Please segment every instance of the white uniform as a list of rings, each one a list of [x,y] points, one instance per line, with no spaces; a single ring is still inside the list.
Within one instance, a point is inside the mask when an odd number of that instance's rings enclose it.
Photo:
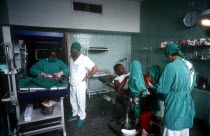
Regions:
[[[120,84],[124,79],[124,78],[130,74],[129,72],[128,74],[124,74],[116,77],[112,82],[114,83],[114,80],[117,80]],[[124,89],[128,89],[128,79],[126,83],[123,88]]]
[[[182,130],[174,131],[176,130],[171,130],[165,127],[164,129],[163,136],[189,136],[189,128],[187,128]]]
[[[70,101],[72,108],[73,115],[71,116],[79,116],[81,120],[85,119],[86,117],[85,106],[86,108],[86,92],[87,86],[86,81],[82,81],[83,79],[86,75],[88,71],[88,70],[92,70],[93,66],[95,65],[88,57],[81,54],[75,62],[72,58],[71,56],[70,59]]]

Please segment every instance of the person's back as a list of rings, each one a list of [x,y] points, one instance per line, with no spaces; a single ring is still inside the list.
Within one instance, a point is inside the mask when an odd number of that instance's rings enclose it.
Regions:
[[[190,93],[192,90],[195,84],[196,76],[195,71],[191,63],[183,58],[184,58],[184,54],[181,52],[180,45],[176,44],[171,44],[167,45],[164,51],[166,56],[165,60],[169,63],[163,72],[159,81],[159,85],[157,89],[157,93],[165,94],[163,98],[165,106],[164,115],[164,127],[165,125],[163,136],[169,136],[167,135],[174,136],[178,136],[182,135],[189,136],[189,130],[193,125],[193,120],[195,113],[195,111],[193,101]]]
[[[190,82],[190,72],[188,68],[184,62],[185,60],[181,58],[176,58],[172,63],[168,64],[163,74],[161,80],[165,79],[167,83],[163,87],[160,81],[160,86],[162,87],[158,89],[164,90],[166,95],[165,102],[165,110],[169,112],[165,112],[165,118],[169,118],[164,123],[166,124],[167,128],[174,130],[175,129],[180,130],[186,128],[191,128],[193,124],[193,120],[192,119],[194,116],[194,105],[191,98],[190,93],[191,92],[193,88],[191,83]],[[166,74],[164,76],[164,73],[168,73]]]
[[[191,80],[189,74],[190,76],[190,71],[186,65],[185,62],[189,62],[188,61],[182,58],[178,58],[173,61],[174,62],[169,63],[166,67],[166,71],[168,71],[167,76],[171,76],[167,78],[172,79],[173,79],[171,84],[170,84],[171,86],[168,86],[170,89],[171,92],[175,91],[176,92],[190,92],[192,88],[192,83],[191,85],[189,81]],[[167,86],[166,85],[165,88],[168,89],[169,89],[169,88],[167,88]],[[168,82],[170,82],[169,80]],[[192,68],[192,65],[191,66]]]

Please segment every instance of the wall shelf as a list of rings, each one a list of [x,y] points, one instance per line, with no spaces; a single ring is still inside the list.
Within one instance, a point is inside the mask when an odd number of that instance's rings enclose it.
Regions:
[[[203,46],[209,47],[210,45],[210,39],[200,38],[198,39],[183,39],[176,41],[167,41],[161,42],[161,48],[163,48],[167,46],[168,44],[173,43],[178,44],[182,46],[191,47],[197,47],[201,46],[205,47]]]
[[[198,59],[194,58],[189,60],[196,61],[210,61],[210,59]]]
[[[89,47],[89,49],[87,50],[92,51],[108,51],[109,49],[105,47]]]
[[[110,74],[109,70],[100,70],[96,72],[92,77],[99,77],[103,76],[110,75]]]

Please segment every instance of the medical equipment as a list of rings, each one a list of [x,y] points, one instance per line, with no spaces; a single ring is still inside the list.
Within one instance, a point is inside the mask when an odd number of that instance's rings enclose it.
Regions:
[[[135,127],[135,124],[132,112],[132,107],[134,103],[134,99],[132,99],[129,95],[125,95],[124,96],[123,91],[118,91],[120,92],[115,92],[117,93],[116,98],[110,97],[112,96],[104,95],[103,94],[103,98],[107,101],[111,102],[113,103],[112,104],[118,103],[122,105],[124,110],[124,113],[122,117],[118,120],[111,121],[107,124],[118,134],[121,135],[121,130],[122,128],[131,130],[132,129]],[[113,83],[112,82],[116,76],[110,75],[105,75],[107,76],[102,76],[98,78],[102,83],[108,87],[113,90],[115,90],[115,87]],[[115,101],[115,103],[112,102],[114,101]]]
[[[60,98],[60,102],[54,105],[54,109],[52,113],[47,112],[42,109],[35,109],[33,110],[33,114],[31,116],[31,121],[24,121],[24,116],[22,113],[18,121],[18,129],[20,134],[25,135],[37,134],[45,132],[47,132],[50,130],[56,130],[63,129],[63,135],[65,136],[66,134],[64,118],[63,97],[64,96],[68,94],[68,91],[66,83],[67,83],[67,80],[63,80],[63,82],[59,82],[59,85],[52,87],[49,89],[43,88],[32,82],[34,80],[30,79],[29,79],[24,82],[26,84],[19,83],[19,89],[18,98],[21,103],[23,100],[31,103],[32,101],[49,99],[53,99]],[[21,81],[23,80],[18,80]],[[32,127],[33,129],[30,128]]]
[[[203,90],[207,89],[208,79],[208,77],[207,76],[203,76],[200,78],[199,87],[201,89],[205,89]]]
[[[89,89],[90,85],[91,79],[89,79],[87,80],[87,84],[88,88],[87,86],[87,91],[86,91],[88,95],[89,99],[90,100],[91,100],[90,97],[92,95],[103,93],[106,93],[110,91],[110,89],[105,86],[104,85],[102,90],[91,90]],[[87,56],[89,56],[89,52],[99,53],[102,52],[109,51],[109,49],[105,47],[91,47],[83,49],[83,54]],[[103,76],[110,75],[110,71],[108,70],[99,70],[90,78],[97,78]]]
[[[140,109],[144,106],[142,106],[144,99],[146,95],[149,95],[149,93],[145,86],[141,71],[141,65],[139,62],[135,61],[134,61],[131,66],[130,74],[129,79],[129,89],[125,95],[121,94],[120,90],[119,93],[116,97],[116,102],[120,103],[124,107],[120,108],[124,110],[124,114],[123,115],[120,119],[112,121],[111,121],[107,124],[111,127],[110,128],[114,130],[117,134],[121,135],[123,134],[119,134],[122,132],[121,129],[132,130],[136,128],[137,120],[139,119],[140,113]],[[114,78],[110,75],[108,76],[100,77],[99,80],[106,85],[111,84]],[[111,101],[112,98],[106,97],[104,97],[105,100],[110,101]]]
[[[152,57],[153,47],[149,47],[151,48],[145,48],[139,49],[140,53],[140,60],[143,65],[144,66],[146,67],[142,70],[145,71],[142,73],[146,73],[145,72],[148,68],[148,67],[152,62],[153,57],[152,59]]]
[[[26,122],[31,121],[31,118],[33,110],[33,105],[32,104],[28,104],[24,113],[24,121]]]
[[[19,87],[18,84],[19,79],[23,77],[22,73],[26,68],[27,58],[28,52],[27,54],[26,46],[23,41],[16,42],[12,42],[11,40],[10,27],[4,25],[2,28],[4,42],[2,45],[5,53],[6,63],[6,69],[4,66],[4,76],[6,75],[8,79],[8,92],[3,99],[0,100],[3,102],[11,102],[15,108],[16,115],[17,121],[17,127],[13,130],[14,135],[33,135],[42,133],[55,130],[63,130],[63,135],[66,136],[65,124],[64,119],[64,108],[63,102],[64,96],[68,94],[68,84],[52,87],[48,89],[38,86],[23,86]],[[41,114],[41,109],[33,109],[29,108],[30,114],[30,118],[28,112],[22,112],[21,105],[24,102],[29,104],[33,101],[43,99],[47,99],[56,98],[60,101],[54,106],[54,110],[53,114],[49,116],[45,116]]]
[[[92,95],[104,93],[110,92],[112,90],[109,88],[105,86],[107,85],[104,85],[101,90],[90,90],[88,87],[87,92],[87,93],[89,97],[89,100],[91,100],[90,97],[90,95]],[[110,72],[107,70],[100,70],[96,72],[92,77],[92,78],[96,78],[101,79],[99,78],[107,75],[110,75]],[[90,82],[89,78],[87,82],[89,83]]]

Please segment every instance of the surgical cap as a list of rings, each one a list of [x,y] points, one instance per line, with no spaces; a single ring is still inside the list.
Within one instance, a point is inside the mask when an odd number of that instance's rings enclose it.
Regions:
[[[158,84],[160,76],[161,76],[162,72],[161,68],[159,67],[161,66],[155,65],[153,66],[152,66],[148,68],[148,72],[151,77],[153,82],[156,84]]]
[[[81,47],[80,43],[76,42],[74,42],[71,47],[71,49],[77,50],[80,51]]]
[[[55,48],[49,48],[47,52],[48,52],[48,54],[52,52],[58,53],[57,52],[59,51]]]
[[[181,57],[184,57],[184,55],[181,51],[181,49],[180,45],[172,43],[170,44],[168,44],[165,48],[165,52],[164,50],[165,54],[175,53],[179,53],[177,54]]]

